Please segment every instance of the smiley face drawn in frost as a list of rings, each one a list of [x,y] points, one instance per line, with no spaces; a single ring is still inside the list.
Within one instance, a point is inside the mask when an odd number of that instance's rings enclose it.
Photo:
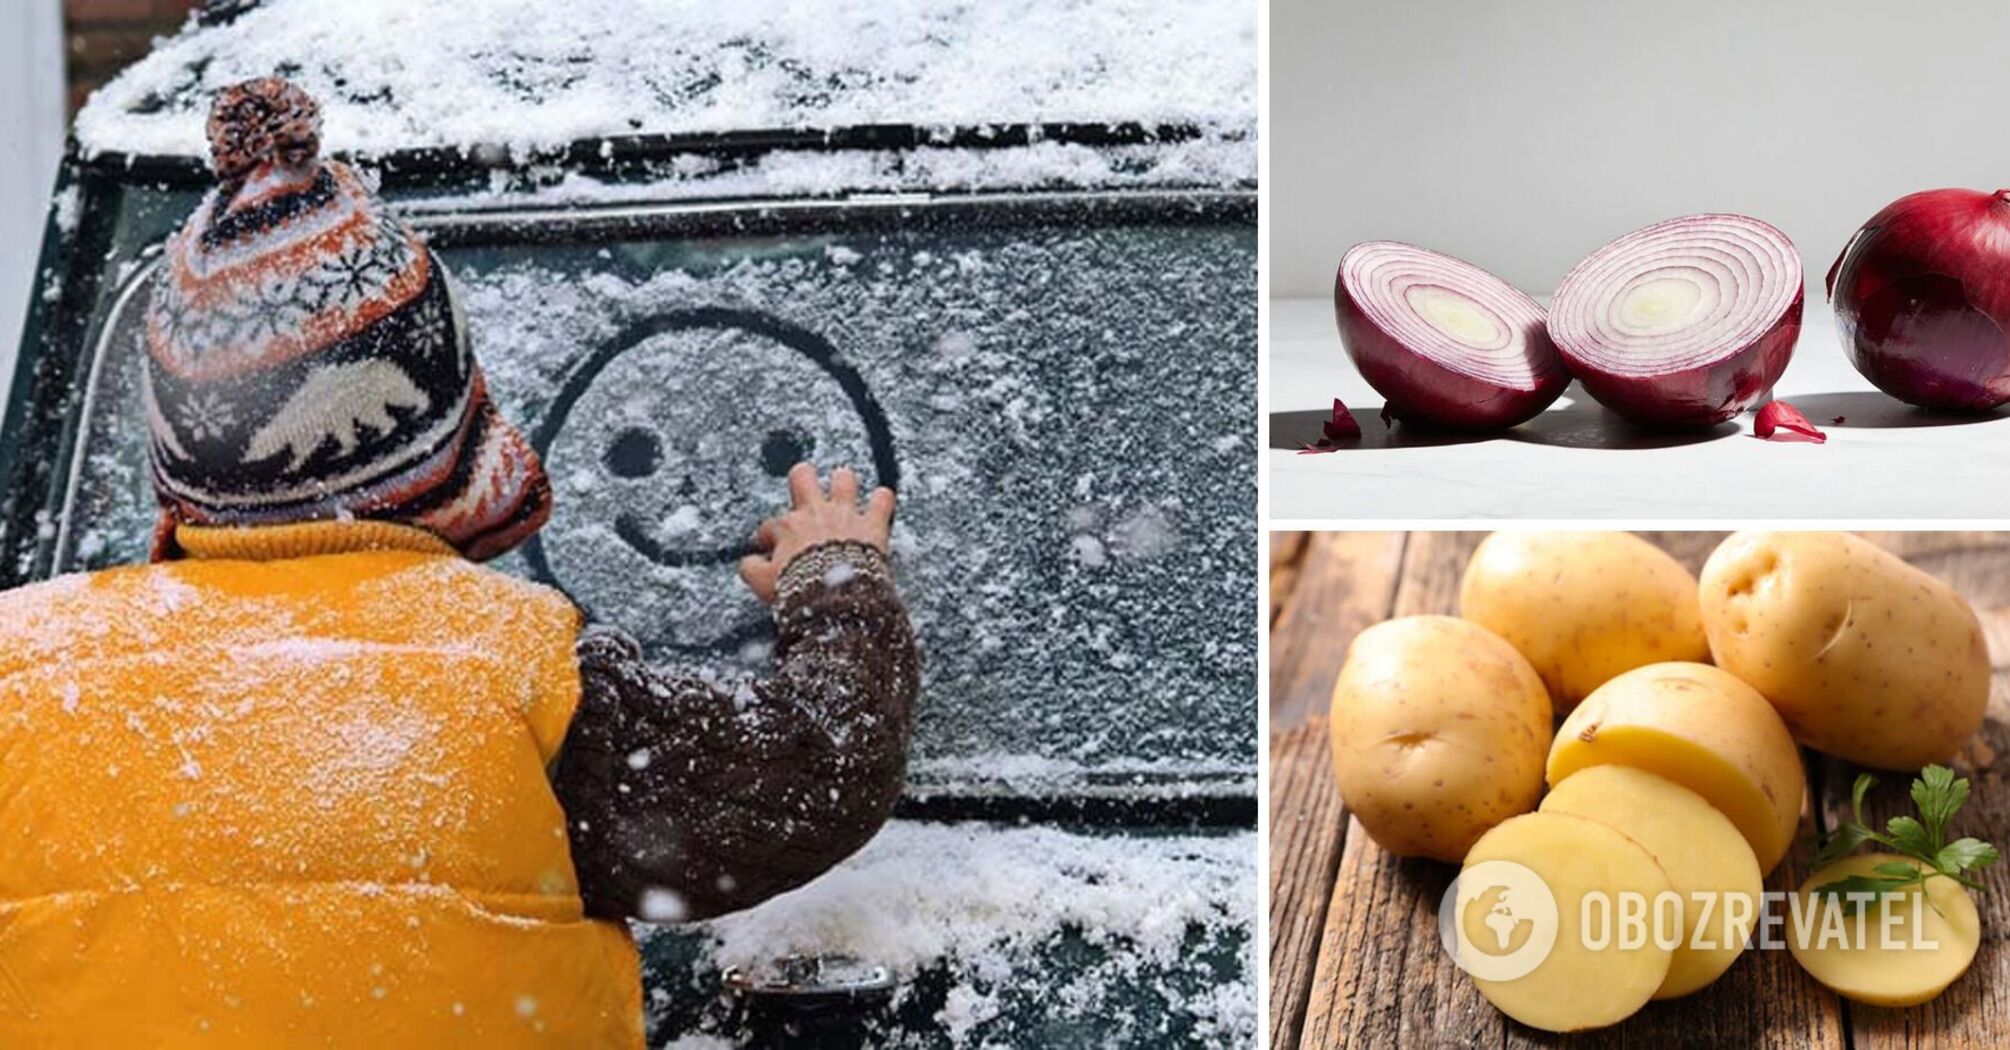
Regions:
[[[749,551],[757,523],[787,506],[786,472],[797,461],[859,469],[863,484],[899,484],[892,437],[883,412],[863,380],[824,338],[761,313],[702,308],[665,314],[639,322],[593,353],[574,370],[531,436],[553,478],[556,499],[551,522],[523,550],[533,575],[566,591],[595,620],[627,629],[653,651],[735,650],[769,633],[770,619],[737,579],[737,561]]]

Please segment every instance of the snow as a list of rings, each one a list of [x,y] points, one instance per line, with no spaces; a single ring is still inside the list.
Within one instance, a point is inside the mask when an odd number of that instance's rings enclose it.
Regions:
[[[1147,1045],[1159,1019],[1147,1016],[1131,998],[1166,997],[1169,1009],[1198,1019],[1194,1045],[1249,1045],[1256,1037],[1256,835],[1250,832],[1156,837],[1083,835],[1045,827],[1005,828],[979,824],[943,825],[895,821],[860,853],[810,885],[708,926],[712,959],[720,966],[760,967],[786,955],[848,955],[890,969],[901,981],[900,997],[916,994],[912,979],[928,970],[947,972],[947,996],[935,1019],[953,1046],[1031,1045],[1037,1034],[1012,1031],[1012,1020],[1030,1010],[1045,1027],[1093,1019],[1107,1043]],[[1091,948],[1055,967],[1048,954],[1074,937]],[[1223,981],[1217,968],[1225,956],[1239,965],[1239,977]]]
[[[497,171],[485,189],[442,197],[418,197],[400,202],[411,213],[458,211],[472,206],[515,207],[760,198],[833,197],[851,194],[978,192],[1020,189],[1085,188],[1100,189],[1249,186],[1257,179],[1257,155],[1252,142],[1206,139],[1094,148],[1078,144],[1047,142],[1004,148],[925,147],[907,151],[777,151],[732,168],[706,157],[701,164],[665,162],[640,181],[610,181],[577,172],[531,169],[516,175]],[[833,247],[831,262],[850,266],[859,260],[849,248]]]
[[[661,888],[651,888],[644,891],[639,902],[638,914],[642,919],[652,923],[673,923],[682,921],[688,914],[688,906],[681,896],[670,890]]]
[[[836,0],[727,4],[701,0],[570,0],[563,4],[526,4],[516,0],[347,0],[272,0],[228,26],[183,30],[98,91],[76,118],[76,134],[83,151],[201,155],[208,98],[222,85],[281,71],[323,101],[326,147],[339,151],[379,152],[408,147],[498,145],[522,155],[604,136],[770,129],[822,129],[890,123],[934,128],[1053,122],[1187,124],[1224,134],[1253,134],[1256,121],[1256,5],[1236,0],[1038,0],[1008,5],[946,0]]]
[[[920,797],[951,796],[979,793],[1031,798],[1066,796],[1147,794],[1167,798],[1227,798],[1252,796],[1257,788],[1254,766],[1224,757],[1181,760],[1164,758],[1124,763],[1118,777],[1107,764],[1097,765],[1044,755],[986,750],[965,755],[925,756],[910,763],[910,792]]]
[[[733,1040],[718,1036],[693,1034],[678,1037],[663,1045],[663,1050],[738,1050],[739,1044]]]
[[[51,214],[58,232],[66,236],[76,230],[80,215],[81,199],[78,185],[74,183],[65,187],[52,197]]]

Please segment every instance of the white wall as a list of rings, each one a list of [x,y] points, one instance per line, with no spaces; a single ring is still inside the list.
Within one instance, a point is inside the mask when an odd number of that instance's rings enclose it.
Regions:
[[[0,404],[11,381],[26,306],[32,293],[33,274],[62,143],[65,97],[61,44],[60,0],[15,0],[0,17]]]
[[[1466,258],[1537,294],[1547,294],[1580,256],[1622,232],[1658,219],[1698,211],[1742,211],[1781,226],[1801,250],[1811,296],[1848,236],[1887,201],[1911,191],[1944,186],[2010,188],[2010,4],[1999,0],[1522,0],[1272,0],[1270,167],[1273,295],[1327,297],[1338,258],[1350,244],[1366,239],[1403,239]]]

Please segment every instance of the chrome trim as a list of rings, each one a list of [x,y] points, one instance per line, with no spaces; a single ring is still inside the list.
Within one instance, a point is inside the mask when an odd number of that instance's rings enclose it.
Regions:
[[[1156,188],[1145,190],[1109,189],[1023,192],[999,191],[964,194],[915,193],[861,193],[831,198],[750,198],[513,207],[506,204],[484,209],[430,209],[420,202],[413,206],[393,201],[393,210],[417,228],[446,230],[476,228],[499,222],[534,222],[579,225],[689,216],[705,216],[744,212],[763,214],[869,210],[884,211],[996,206],[1018,207],[1076,203],[1165,202],[1217,200],[1255,201],[1259,194],[1248,188],[1219,189],[1215,188],[1169,189]],[[524,194],[534,199],[535,190]]]
[[[51,576],[70,571],[68,567],[75,502],[80,488],[83,465],[88,461],[87,448],[104,363],[109,355],[109,344],[119,318],[129,306],[129,302],[167,258],[161,243],[142,248],[139,258],[144,260],[124,281],[106,312],[93,342],[92,358],[80,406],[62,506],[58,515],[56,535],[51,550],[50,572]]]

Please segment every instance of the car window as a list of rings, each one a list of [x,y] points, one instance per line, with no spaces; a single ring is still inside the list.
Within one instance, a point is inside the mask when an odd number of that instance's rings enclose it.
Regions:
[[[1031,199],[1009,207],[979,201],[800,209],[786,224],[761,209],[709,214],[702,227],[637,208],[582,226],[577,217],[460,215],[431,221],[435,245],[453,275],[475,347],[500,405],[546,455],[558,506],[538,541],[497,564],[560,586],[595,618],[630,630],[663,662],[755,668],[768,657],[766,615],[737,582],[735,565],[759,519],[785,504],[784,472],[797,458],[851,466],[901,492],[895,566],[923,643],[925,672],[914,779],[925,788],[1005,791],[1242,776],[1254,757],[1254,603],[1255,227],[1248,210],[1197,218],[1198,194],[1109,216],[1081,200]],[[57,569],[96,567],[142,558],[154,510],[146,478],[138,337],[146,266],[125,264],[105,293],[77,458],[54,524]],[[133,189],[125,194],[120,238],[157,239],[192,197]]]

